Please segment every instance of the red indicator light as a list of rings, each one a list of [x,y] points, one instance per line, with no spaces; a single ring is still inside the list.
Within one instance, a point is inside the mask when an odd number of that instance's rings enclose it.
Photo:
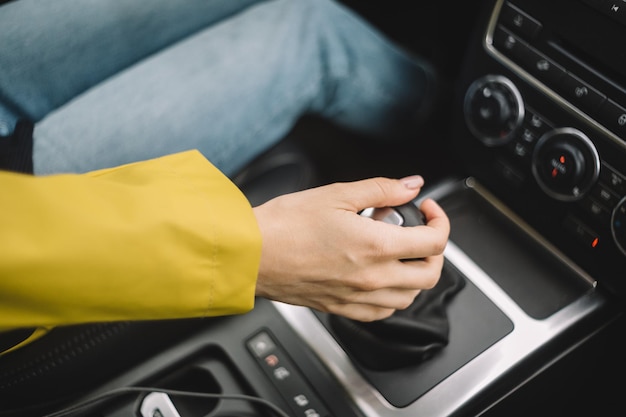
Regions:
[[[555,168],[553,168],[551,172],[551,176],[554,178],[557,177],[558,173],[558,170]]]
[[[597,237],[595,238],[594,238],[591,244],[591,245],[593,248],[597,247],[598,243],[599,243],[599,239]]]
[[[279,360],[277,356],[273,354],[271,354],[266,357],[265,358],[265,362],[271,367],[275,367],[279,362]]]
[[[563,164],[564,164],[566,160],[565,156],[561,155],[559,158],[559,162]]]

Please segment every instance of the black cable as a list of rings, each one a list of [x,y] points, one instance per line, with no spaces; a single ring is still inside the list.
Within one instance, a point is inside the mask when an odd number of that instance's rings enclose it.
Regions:
[[[214,399],[219,399],[242,400],[260,404],[266,407],[272,411],[279,417],[291,417],[272,402],[259,397],[240,394],[226,394],[208,393],[165,389],[153,387],[123,387],[108,391],[58,411],[48,414],[42,417],[65,417],[89,407],[121,395],[135,393],[150,393],[157,392],[166,394],[172,396],[180,396],[201,398]]]

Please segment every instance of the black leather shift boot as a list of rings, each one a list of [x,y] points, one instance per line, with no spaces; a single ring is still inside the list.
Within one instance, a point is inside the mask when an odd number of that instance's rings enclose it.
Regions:
[[[408,308],[397,312],[387,319],[365,323],[338,316],[331,316],[328,322],[350,356],[366,368],[379,371],[395,369],[415,365],[429,358],[448,343],[449,325],[446,309],[448,303],[465,285],[464,277],[451,265],[446,261],[439,281],[434,288],[422,291]]]

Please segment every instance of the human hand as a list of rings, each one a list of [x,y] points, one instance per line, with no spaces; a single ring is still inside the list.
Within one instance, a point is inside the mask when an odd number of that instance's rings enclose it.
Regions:
[[[277,197],[253,209],[264,241],[255,295],[291,304],[300,305],[362,321],[373,321],[389,317],[395,310],[407,308],[422,289],[432,288],[438,281],[443,265],[443,254],[449,234],[449,220],[441,207],[431,199],[424,200],[420,207],[426,219],[426,224],[414,227],[396,226],[357,214],[365,208],[398,206],[414,199],[423,185],[423,179],[419,175],[402,179],[375,178],[347,183],[337,183]]]

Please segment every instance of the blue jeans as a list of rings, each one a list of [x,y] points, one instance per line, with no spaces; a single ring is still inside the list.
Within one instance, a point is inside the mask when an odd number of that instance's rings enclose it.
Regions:
[[[194,148],[199,150],[227,175],[233,175],[251,160],[283,138],[303,114],[318,114],[343,127],[374,136],[394,135],[400,131],[409,134],[421,114],[427,114],[431,99],[432,71],[427,63],[406,54],[352,12],[332,0],[53,0],[19,0],[0,6],[0,129],[9,133],[18,117],[35,121],[33,158],[35,174],[89,171]]]

